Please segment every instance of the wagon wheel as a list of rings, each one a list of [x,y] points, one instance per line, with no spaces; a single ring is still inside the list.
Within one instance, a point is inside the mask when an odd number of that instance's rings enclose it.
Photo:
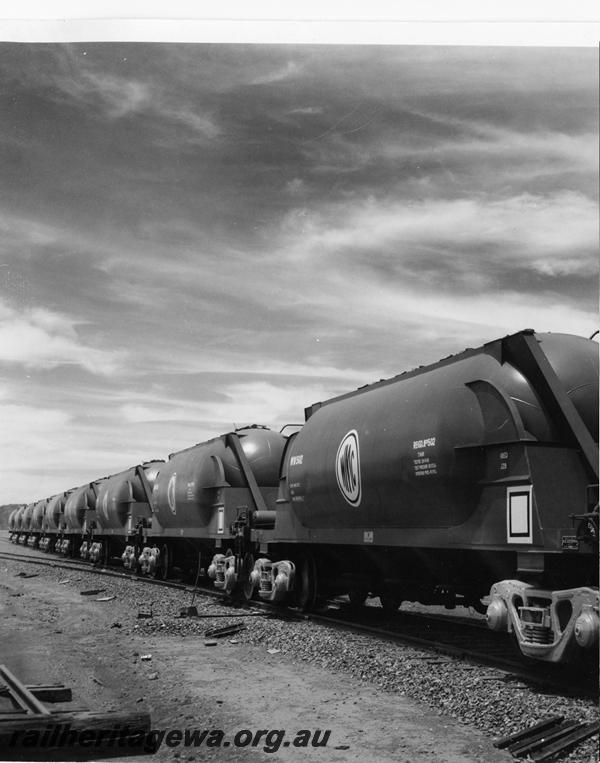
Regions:
[[[475,597],[468,602],[471,607],[478,613],[482,615],[486,615],[487,611],[487,604],[484,604],[482,600],[483,596],[481,597]]]
[[[368,596],[368,591],[363,588],[352,588],[348,593],[350,603],[353,608],[358,608],[363,606]]]
[[[100,565],[103,567],[108,567],[111,559],[110,548],[110,543],[108,539],[102,541],[101,544]]]
[[[403,601],[402,596],[397,592],[389,592],[384,594],[379,595],[380,602],[385,614],[390,616],[396,613]]]
[[[170,556],[169,548],[167,544],[163,544],[160,553],[160,561],[159,565],[160,569],[160,575],[161,579],[166,580],[169,575],[171,570],[172,560]]]
[[[238,576],[238,580],[229,587],[224,589],[228,595],[239,602],[249,602],[255,598],[256,589],[250,579],[250,574],[254,567],[254,558],[252,554],[247,552],[241,562],[241,572]],[[229,549],[225,552],[225,556],[233,556],[233,552]],[[245,579],[239,580],[240,576]]]
[[[309,551],[301,558],[296,570],[296,605],[303,611],[309,611],[315,608],[317,600],[317,573],[316,564],[313,556]]]
[[[131,570],[136,577],[142,575],[140,568],[138,560],[141,553],[140,547],[136,544],[134,547],[134,556],[132,565]]]

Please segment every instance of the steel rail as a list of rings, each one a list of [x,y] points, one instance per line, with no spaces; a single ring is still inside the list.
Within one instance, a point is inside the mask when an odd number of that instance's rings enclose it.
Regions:
[[[397,630],[344,619],[344,610],[338,610],[341,614],[317,612],[306,613],[290,608],[285,608],[258,600],[243,602],[246,607],[260,610],[280,619],[301,620],[373,637],[430,651],[436,654],[470,663],[499,669],[512,678],[580,698],[598,698],[598,686],[595,679],[590,687],[580,676],[574,676],[569,672],[568,676],[549,675],[547,664],[526,664],[522,655],[511,655],[512,644],[506,647],[507,640],[483,627],[481,621],[465,622],[464,618],[457,624],[454,618],[403,611],[396,614],[398,618],[411,618],[416,625],[420,622],[434,621],[446,625],[457,634],[462,630],[462,640],[472,640],[466,634],[466,629],[497,641],[499,647],[492,649],[489,643],[479,648],[435,637],[417,636]],[[212,587],[194,586],[179,582],[142,577],[132,573],[94,567],[87,562],[73,560],[71,565],[51,559],[0,551],[0,558],[79,572],[86,571],[96,574],[190,593],[194,591],[203,595],[222,600],[230,598]],[[373,609],[365,606],[364,610]]]

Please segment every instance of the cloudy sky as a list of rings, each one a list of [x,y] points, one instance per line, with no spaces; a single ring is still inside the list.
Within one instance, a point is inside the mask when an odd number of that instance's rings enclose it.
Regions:
[[[597,328],[598,144],[598,54],[596,49],[104,43],[80,44],[1,44],[0,377],[0,503],[31,501],[219,434],[247,422],[277,426],[302,421],[306,405],[526,327],[589,335]]]

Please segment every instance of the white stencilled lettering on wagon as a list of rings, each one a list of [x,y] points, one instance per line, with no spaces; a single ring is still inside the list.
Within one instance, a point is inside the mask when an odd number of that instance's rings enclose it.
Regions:
[[[422,456],[413,459],[414,477],[424,477],[437,475],[437,463],[428,457],[419,452],[417,456]]]
[[[422,449],[428,447],[434,447],[436,444],[436,436],[430,437],[413,441],[413,449],[415,450]]]
[[[298,466],[303,464],[303,454],[299,455],[291,456],[290,461],[290,466]]]
[[[195,482],[193,481],[189,481],[191,482],[187,482],[186,496],[188,501],[190,501],[190,502],[194,500],[194,494]]]
[[[420,478],[438,475],[437,464],[434,459],[435,457],[433,453],[428,454],[426,448],[432,448],[436,446],[436,436],[429,437],[413,441],[413,450],[418,451],[414,454],[413,463],[414,476]]]

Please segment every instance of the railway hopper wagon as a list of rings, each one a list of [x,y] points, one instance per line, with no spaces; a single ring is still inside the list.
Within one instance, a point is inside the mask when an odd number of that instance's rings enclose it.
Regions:
[[[85,559],[92,558],[89,554],[93,540],[95,512],[99,487],[106,478],[101,478],[91,483],[85,484],[69,491],[64,508],[63,520],[61,524],[62,541],[60,545],[61,552],[67,556],[73,556],[79,552],[80,556]]]
[[[28,545],[34,548],[38,548],[41,538],[46,500],[40,500],[34,504],[31,515],[29,536],[27,540]]]
[[[308,408],[303,429],[289,439],[284,456],[274,532],[264,557],[256,562],[253,580],[264,598],[271,598],[283,571],[292,569],[297,602],[311,608],[322,594],[348,593],[353,602],[363,602],[368,594],[380,596],[384,606],[394,611],[404,599],[453,607],[458,601],[486,612],[491,629],[513,631],[523,654],[543,660],[563,661],[598,642],[598,344],[580,337],[522,332]]]
[[[12,543],[18,543],[20,532],[20,519],[26,505],[22,505],[12,511],[9,516],[9,538]]]
[[[18,511],[17,515],[17,519],[19,534],[16,542],[23,545],[27,545],[32,536],[31,527],[34,508],[36,504],[34,502],[26,505],[23,509]]]
[[[12,511],[9,516],[9,537],[12,543],[17,543],[21,542],[21,523],[23,514],[27,505],[23,505]]]
[[[135,466],[93,484],[93,497],[88,493],[89,504],[84,514],[82,541],[80,552],[81,558],[90,558],[93,562],[106,564],[113,555],[119,555],[127,569],[136,570],[143,543],[144,536],[151,524],[151,501],[152,489],[160,469],[165,462],[162,460],[153,460]]]
[[[168,460],[161,468],[152,490],[152,520],[147,541],[154,543],[154,552],[148,547],[143,553],[156,553],[161,576],[166,577],[173,566],[202,565],[202,553],[209,564],[207,572],[217,586],[230,592],[248,585],[249,575],[254,566],[254,553],[266,535],[271,536],[275,521],[275,502],[277,497],[280,465],[286,439],[282,434],[254,424],[170,455]]]
[[[170,455],[167,462],[152,461],[17,510],[11,517],[12,538],[25,543],[31,532],[41,536],[40,547],[72,554],[80,542],[79,556],[104,564],[116,553],[130,570],[166,578],[173,569],[204,570],[217,588],[249,598],[291,602],[307,611],[331,594],[347,594],[355,605],[377,595],[386,610],[395,611],[404,600],[428,604],[469,605],[486,614],[491,629],[513,633],[524,655],[556,663],[591,654],[598,641],[599,619],[598,564],[598,344],[588,339],[564,334],[538,334],[527,330],[306,408],[303,428],[289,437],[260,426],[245,427]]]
[[[11,542],[15,542],[15,537],[17,528],[16,523],[16,518],[19,511],[20,507],[12,510],[9,515],[8,522],[9,538]]]
[[[39,543],[39,547],[46,552],[54,551],[53,552],[66,554],[65,545],[65,541],[68,541],[68,534],[65,534],[65,506],[69,495],[73,491],[69,490],[51,497],[38,503],[43,505],[41,532]]]

